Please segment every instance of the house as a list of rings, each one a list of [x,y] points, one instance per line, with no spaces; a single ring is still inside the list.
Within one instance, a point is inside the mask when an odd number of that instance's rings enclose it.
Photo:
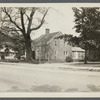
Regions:
[[[82,49],[77,48],[75,49],[74,47],[74,50],[72,46],[67,43],[69,42],[65,42],[64,39],[56,38],[62,35],[62,34],[63,33],[59,32],[50,33],[50,31],[51,30],[47,29],[45,30],[45,34],[40,36],[39,38],[35,39],[32,43],[32,55],[34,59],[37,59],[41,61],[42,59],[42,61],[55,62],[65,62],[66,57],[70,57],[76,59],[81,59],[81,60],[85,58],[82,56],[83,58],[78,57],[78,58],[76,57],[79,52],[80,56],[81,54],[84,55],[84,50]],[[80,50],[77,50],[78,49]]]
[[[8,50],[4,48],[2,49],[0,49],[0,52],[1,60],[3,55],[5,59],[14,59],[15,55],[16,55],[15,51],[11,50],[13,49],[8,49]]]
[[[14,59],[15,56],[17,52],[16,52],[12,49],[7,46],[7,44],[5,47],[5,44],[3,44],[1,49],[0,50],[0,55],[1,59]]]

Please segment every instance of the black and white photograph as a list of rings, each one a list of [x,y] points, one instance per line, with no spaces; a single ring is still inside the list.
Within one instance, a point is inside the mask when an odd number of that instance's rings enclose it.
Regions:
[[[0,4],[0,93],[39,93],[64,93],[66,97],[69,93],[92,93],[91,97],[95,95],[92,94],[98,93],[100,94],[100,6],[99,2],[95,7],[94,4],[63,3],[44,3],[36,4],[25,4],[24,6],[20,4]]]

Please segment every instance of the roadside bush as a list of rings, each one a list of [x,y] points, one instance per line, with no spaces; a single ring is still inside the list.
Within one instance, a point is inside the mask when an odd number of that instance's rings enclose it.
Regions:
[[[68,57],[70,56],[66,57],[66,62],[73,62],[73,61],[72,57]]]
[[[33,60],[32,63],[37,64],[39,64],[39,59],[35,60]]]

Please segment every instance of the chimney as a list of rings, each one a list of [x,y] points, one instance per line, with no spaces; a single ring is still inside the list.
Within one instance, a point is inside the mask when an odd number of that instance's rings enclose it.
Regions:
[[[47,35],[48,34],[50,33],[50,29],[47,29],[45,30]]]

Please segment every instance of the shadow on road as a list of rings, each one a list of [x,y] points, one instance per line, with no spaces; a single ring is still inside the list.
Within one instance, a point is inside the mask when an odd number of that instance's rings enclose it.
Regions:
[[[9,90],[5,91],[8,92],[61,92],[61,88],[57,86],[51,86],[47,85],[44,85],[40,86],[32,86],[31,89],[19,89],[18,87],[14,86]]]
[[[94,85],[87,85],[87,88],[90,90],[86,91],[79,91],[78,88],[72,88],[66,89],[63,91],[62,90],[59,86],[55,86],[54,84],[54,86],[50,86],[46,84],[46,85],[37,86],[33,86],[29,89],[20,89],[22,88],[19,89],[18,87],[14,86],[10,89],[4,92],[99,92],[100,92],[100,86],[98,87]]]
[[[98,87],[97,87],[94,85],[87,85],[88,88],[93,92],[100,92],[100,86]]]
[[[43,85],[41,86],[32,86],[32,91],[39,92],[61,92],[61,88],[57,86],[51,86],[47,85]]]

